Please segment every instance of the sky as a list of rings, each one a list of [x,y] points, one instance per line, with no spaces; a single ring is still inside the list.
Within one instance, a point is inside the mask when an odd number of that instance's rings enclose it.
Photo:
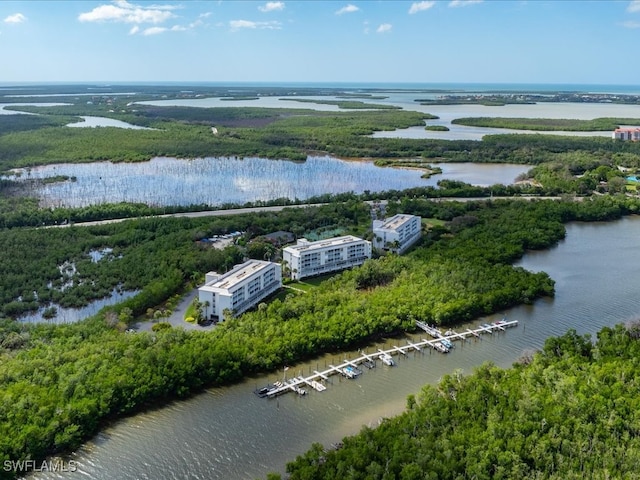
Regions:
[[[334,1],[312,0],[287,1],[105,0],[100,1],[2,0],[0,4],[0,83],[11,84],[38,82],[144,82],[377,83],[515,83],[640,85],[640,0],[579,1],[509,0]]]

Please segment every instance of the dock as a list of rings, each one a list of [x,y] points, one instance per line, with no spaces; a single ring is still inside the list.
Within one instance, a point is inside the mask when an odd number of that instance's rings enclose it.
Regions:
[[[508,321],[503,320],[488,324],[479,325],[474,329],[468,329],[463,332],[447,332],[451,335],[443,334],[436,328],[417,320],[416,325],[430,335],[440,335],[429,340],[424,338],[418,343],[409,342],[404,346],[393,346],[386,350],[378,349],[378,353],[368,354],[362,351],[360,356],[354,359],[347,360],[336,366],[330,365],[323,371],[314,370],[312,374],[306,377],[300,375],[285,382],[278,382],[269,388],[260,389],[261,397],[272,398],[293,391],[303,396],[307,392],[300,386],[307,385],[319,392],[326,390],[326,386],[321,381],[328,381],[332,375],[337,374],[350,378],[355,378],[362,372],[358,367],[366,362],[371,362],[375,364],[376,359],[383,355],[402,355],[407,356],[407,350],[421,351],[424,346],[441,351],[436,344],[442,346],[441,340],[447,340],[451,342],[459,340],[465,340],[469,337],[479,337],[483,334],[506,331],[506,329],[519,325],[517,320]],[[350,376],[345,374],[345,367],[358,368],[358,375]]]

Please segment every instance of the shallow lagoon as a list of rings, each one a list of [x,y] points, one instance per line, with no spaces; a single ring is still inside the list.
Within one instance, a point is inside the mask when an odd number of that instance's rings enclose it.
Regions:
[[[20,322],[33,323],[51,323],[60,324],[77,322],[97,314],[102,308],[120,303],[127,299],[136,295],[140,291],[123,291],[114,288],[109,297],[93,301],[86,306],[81,308],[64,308],[58,305],[51,305],[57,309],[54,318],[46,319],[43,315],[45,308],[40,308],[37,312],[19,317]]]
[[[152,130],[151,128],[135,125],[122,121],[105,117],[87,116],[81,116],[83,121],[67,124],[66,127],[81,128],[110,127],[143,130]]]
[[[216,206],[227,203],[241,204],[257,201],[266,201],[284,197],[303,200],[318,195],[329,193],[399,190],[421,186],[436,186],[440,179],[460,180],[471,184],[484,186],[513,183],[518,175],[527,171],[531,166],[496,164],[432,164],[443,169],[443,173],[427,179],[421,178],[422,171],[414,169],[376,167],[371,161],[347,161],[326,156],[308,158],[306,162],[296,162],[255,158],[203,158],[188,160],[169,158],[155,158],[148,162],[132,163],[118,163],[104,162],[84,164],[58,164],[18,171],[21,179],[43,178],[66,175],[76,180],[42,185],[30,193],[40,198],[44,207],[59,206],[78,207],[103,203],[138,202],[159,206],[203,204]]]
[[[5,107],[35,106],[40,107],[50,107],[71,105],[67,103],[54,103],[48,102],[50,103],[0,103],[0,115],[14,115],[18,114],[27,115],[33,115],[29,112],[25,112],[14,110],[5,110]]]
[[[417,104],[412,107],[405,106],[406,109],[430,113],[440,118],[426,121],[426,125],[443,125],[449,128],[449,132],[426,131],[422,126],[383,132],[376,132],[371,136],[375,138],[426,138],[452,140],[481,140],[484,135],[507,134],[533,134],[611,137],[611,131],[564,132],[566,131],[535,131],[463,126],[451,123],[455,118],[474,117],[537,118],[568,119],[588,120],[605,117],[626,118],[640,118],[640,108],[635,105],[625,105],[601,103],[597,104],[589,103],[539,103],[535,104],[510,104],[502,106],[467,105],[432,105],[426,106]]]

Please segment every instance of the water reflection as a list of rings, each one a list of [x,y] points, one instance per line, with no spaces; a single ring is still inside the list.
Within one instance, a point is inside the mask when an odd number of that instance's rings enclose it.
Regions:
[[[173,158],[156,158],[148,162],[134,163],[116,163],[104,162],[84,164],[61,164],[18,170],[21,179],[61,176],[75,177],[74,181],[60,182],[37,186],[32,194],[40,198],[42,205],[76,207],[105,203],[140,202],[157,206],[203,204],[215,206],[227,203],[243,204],[247,202],[266,201],[284,197],[302,200],[327,193],[335,193],[392,190],[401,190],[413,187],[436,185],[440,179],[454,179],[477,185],[509,184],[531,167],[524,165],[492,164],[433,164],[442,168],[443,173],[427,179],[421,178],[423,171],[400,168],[381,168],[368,161],[345,161],[330,157],[309,157],[306,162],[299,163],[258,158],[203,158],[191,160],[181,160]]]
[[[117,304],[127,299],[136,295],[140,291],[123,291],[118,289],[114,289],[109,296],[102,299],[96,300],[81,308],[64,308],[58,305],[50,305],[56,308],[56,316],[49,319],[43,317],[46,308],[40,308],[37,312],[19,317],[19,320],[27,323],[51,323],[60,324],[77,322],[97,314],[103,307]]]
[[[66,127],[81,128],[110,127],[141,130],[154,130],[151,128],[135,125],[122,121],[105,117],[85,116],[79,116],[84,120],[78,122],[67,124]]]

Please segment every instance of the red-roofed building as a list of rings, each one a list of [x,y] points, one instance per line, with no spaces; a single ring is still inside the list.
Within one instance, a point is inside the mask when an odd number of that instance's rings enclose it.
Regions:
[[[634,127],[636,128],[618,128],[613,132],[612,137],[613,139],[627,141],[640,141],[640,128]]]

